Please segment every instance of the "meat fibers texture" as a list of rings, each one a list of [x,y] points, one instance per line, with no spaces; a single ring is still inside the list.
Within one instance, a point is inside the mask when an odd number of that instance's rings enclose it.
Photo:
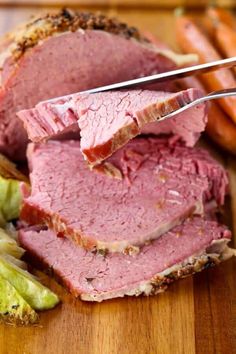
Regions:
[[[27,142],[27,135],[20,120],[16,116],[17,111],[34,107],[40,101],[112,83],[170,70],[179,65],[183,65],[192,60],[192,56],[179,55],[149,42],[142,37],[139,31],[120,22],[101,15],[96,15],[89,13],[63,10],[55,14],[35,18],[9,34],[1,41],[0,66],[0,151],[15,159],[24,159]]]
[[[141,133],[163,134],[173,134],[181,137],[187,146],[193,146],[199,138],[201,132],[204,131],[207,120],[207,113],[206,104],[202,104],[175,116],[167,120],[158,122],[163,117],[189,103],[201,96],[201,90],[189,89],[175,93],[146,90],[118,91],[111,91],[92,94],[77,94],[71,95],[68,99],[39,103],[34,109],[24,110],[18,113],[19,118],[23,121],[24,126],[27,131],[30,141],[37,142],[54,137],[64,132],[78,124],[80,129],[81,143],[81,149],[85,158],[90,164],[96,165],[113,154],[118,149],[130,140]]]
[[[40,231],[30,230],[21,230],[19,234],[20,244],[27,250],[27,254],[34,263],[42,265],[62,283],[69,291],[83,300],[98,301],[128,295],[152,295],[165,290],[170,283],[177,279],[200,271],[231,257],[234,253],[226,246],[231,236],[226,227],[220,226],[214,221],[208,221],[199,217],[195,217],[186,221],[181,225],[164,234],[156,240],[142,248],[139,254],[130,256],[119,253],[102,254],[88,251],[76,245],[66,238],[57,237],[53,231],[45,230]]]
[[[32,225],[39,224],[45,224],[61,236],[65,236],[72,239],[77,243],[87,249],[108,250],[112,252],[136,252],[140,246],[151,240],[155,239],[183,221],[188,216],[192,214],[202,214],[205,202],[215,199],[219,205],[223,203],[228,181],[224,169],[205,150],[185,147],[175,139],[159,138],[148,139],[136,138],[114,154],[107,162],[91,171],[84,160],[80,150],[80,144],[76,141],[61,142],[57,141],[50,141],[45,144],[38,145],[30,144],[28,150],[28,160],[31,171],[30,175],[31,189],[30,195],[25,194],[21,215],[22,219]]]

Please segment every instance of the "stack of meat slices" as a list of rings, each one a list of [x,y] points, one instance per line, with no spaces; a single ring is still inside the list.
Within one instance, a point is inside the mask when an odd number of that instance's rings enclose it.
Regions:
[[[205,150],[193,147],[205,128],[207,117],[207,106],[203,104],[166,121],[161,121],[162,117],[201,95],[200,89],[189,89],[175,93],[166,92],[172,85],[166,82],[162,91],[139,90],[101,93],[93,95],[75,94],[63,99],[55,99],[37,104],[32,110],[28,108],[43,100],[112,83],[170,70],[193,61],[193,56],[177,55],[161,44],[152,44],[135,29],[114,20],[101,16],[64,10],[59,13],[38,18],[10,35],[0,46],[2,53],[0,57],[1,72],[0,115],[2,126],[0,133],[0,150],[19,158],[23,157],[27,139],[22,122],[32,142],[28,147],[27,155],[30,171],[31,190],[22,184],[24,199],[21,217],[29,226],[19,232],[19,240],[34,263],[53,272],[58,279],[75,295],[84,300],[97,301],[126,295],[155,294],[163,290],[176,279],[195,273],[231,257],[234,251],[227,246],[232,234],[226,227],[218,224],[214,215],[216,207],[223,204],[228,185],[227,173]],[[54,141],[48,139],[73,130],[80,140]],[[143,134],[153,134],[152,139]]]
[[[89,96],[72,96],[68,105],[63,106],[42,103],[32,110],[24,111],[19,114],[31,134],[31,138],[40,141],[55,134],[57,127],[62,131],[78,120],[83,141],[49,141],[45,143],[31,143],[28,148],[31,188],[30,193],[23,185],[24,201],[21,216],[31,227],[20,231],[19,240],[34,262],[53,272],[58,279],[76,296],[89,301],[98,301],[126,295],[155,294],[164,290],[174,280],[200,271],[231,257],[234,251],[227,246],[232,234],[226,227],[218,224],[214,216],[214,207],[223,204],[228,185],[227,175],[222,166],[210,156],[206,150],[186,146],[185,133],[193,134],[197,121],[204,126],[206,119],[206,109],[205,104],[187,113],[169,121],[170,131],[166,131],[167,122],[155,123],[161,133],[181,131],[178,135],[151,138],[137,137],[127,143],[128,140],[139,134],[142,128],[200,94],[195,90],[187,90],[174,95],[143,90],[129,92],[113,92]],[[93,156],[93,167],[87,165],[88,156]],[[86,154],[81,146],[87,142]]]

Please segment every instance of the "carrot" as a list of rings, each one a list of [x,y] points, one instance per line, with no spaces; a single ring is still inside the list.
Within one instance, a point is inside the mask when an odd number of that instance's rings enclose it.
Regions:
[[[211,40],[214,38],[215,31],[215,27],[212,21],[209,17],[204,16],[200,18],[197,23],[199,26],[202,32]]]
[[[229,152],[236,154],[236,126],[230,119],[221,109],[216,103],[212,103],[208,115],[208,122],[206,127],[206,131],[210,138],[224,149]]]
[[[210,7],[206,10],[206,14],[214,23],[221,22],[225,24],[231,28],[236,30],[236,22],[234,17],[232,13],[222,8],[216,7]]]
[[[215,30],[215,38],[216,44],[225,57],[231,57],[236,56],[236,32],[233,31],[229,26],[222,22],[220,22],[216,25]]]
[[[225,150],[234,154],[236,154],[236,125],[230,119],[215,102],[211,102],[209,106],[208,116],[208,120],[206,128],[206,133],[211,139]],[[202,90],[206,95],[206,91],[204,87],[198,79],[191,77],[182,79],[179,83],[183,90],[184,89],[191,87],[197,88]]]
[[[210,62],[216,60],[220,60],[221,56],[213,46],[209,40],[204,35],[196,24],[186,16],[181,16],[176,18],[176,32],[178,44],[185,53],[194,53],[198,54],[200,63]],[[226,69],[223,69],[201,75],[201,79],[202,81],[209,91],[221,90],[223,89],[236,87],[236,80],[233,74],[230,70]],[[232,97],[223,98],[219,100],[219,103],[225,112],[227,114],[228,114],[233,121],[236,122],[236,97]]]

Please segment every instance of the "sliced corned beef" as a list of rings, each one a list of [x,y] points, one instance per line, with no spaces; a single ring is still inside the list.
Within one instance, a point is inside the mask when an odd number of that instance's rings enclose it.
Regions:
[[[107,249],[111,251],[121,251],[133,252],[138,250],[134,246],[139,246],[150,240],[155,239],[181,222],[191,213],[202,214],[204,201],[216,199],[219,204],[223,203],[227,183],[227,177],[223,168],[209,156],[207,150],[187,148],[172,139],[141,139],[137,138],[119,150],[103,165],[96,170],[90,171],[82,157],[79,142],[72,141],[64,142],[50,141],[39,146],[31,144],[28,151],[28,159],[30,167],[31,194],[25,197],[21,215],[22,219],[31,224],[45,223],[56,232],[72,239],[87,249]]]
[[[188,146],[193,146],[206,125],[206,105],[203,104],[166,121],[156,123],[160,118],[190,102],[197,98],[201,95],[201,90],[189,89],[175,93],[170,93],[146,90],[119,91],[103,92],[95,94],[75,94],[66,100],[57,100],[49,102],[43,102],[37,105],[34,109],[21,111],[17,114],[23,122],[29,137],[32,141],[37,142],[47,139],[65,131],[69,127],[75,125],[77,121],[80,129],[81,141],[81,149],[87,161],[91,164],[96,165],[108,157],[131,139],[142,132],[158,134],[168,134],[172,133],[182,138]]]
[[[50,271],[67,287],[69,291],[83,300],[92,301],[98,301],[128,295],[153,295],[163,291],[175,280],[200,271],[216,264],[231,257],[235,253],[227,245],[231,235],[227,228],[219,225],[213,221],[206,221],[200,217],[196,217],[175,228],[141,249],[139,254],[130,256],[118,253],[101,254],[87,251],[80,247],[76,246],[68,239],[57,237],[53,231],[47,231],[22,230],[19,234],[19,242],[26,250],[31,259]]]
[[[27,140],[27,136],[20,121],[16,118],[16,112],[22,109],[31,108],[40,101],[51,98],[99,86],[168,70],[172,69],[177,66],[193,60],[193,56],[178,55],[169,50],[154,45],[143,38],[139,31],[120,22],[101,15],[96,15],[89,13],[64,10],[57,13],[36,18],[10,33],[1,48],[0,61],[0,150],[16,159],[24,157]]]

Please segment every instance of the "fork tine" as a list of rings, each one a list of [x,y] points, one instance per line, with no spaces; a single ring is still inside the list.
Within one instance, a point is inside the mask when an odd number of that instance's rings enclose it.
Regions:
[[[186,103],[185,105],[178,109],[173,111],[166,115],[158,119],[158,121],[161,121],[166,119],[171,118],[176,115],[182,112],[195,106],[211,100],[217,99],[225,97],[232,96],[236,95],[236,88],[228,88],[230,89],[221,90],[212,92],[207,95],[201,97],[194,100],[189,103]]]

